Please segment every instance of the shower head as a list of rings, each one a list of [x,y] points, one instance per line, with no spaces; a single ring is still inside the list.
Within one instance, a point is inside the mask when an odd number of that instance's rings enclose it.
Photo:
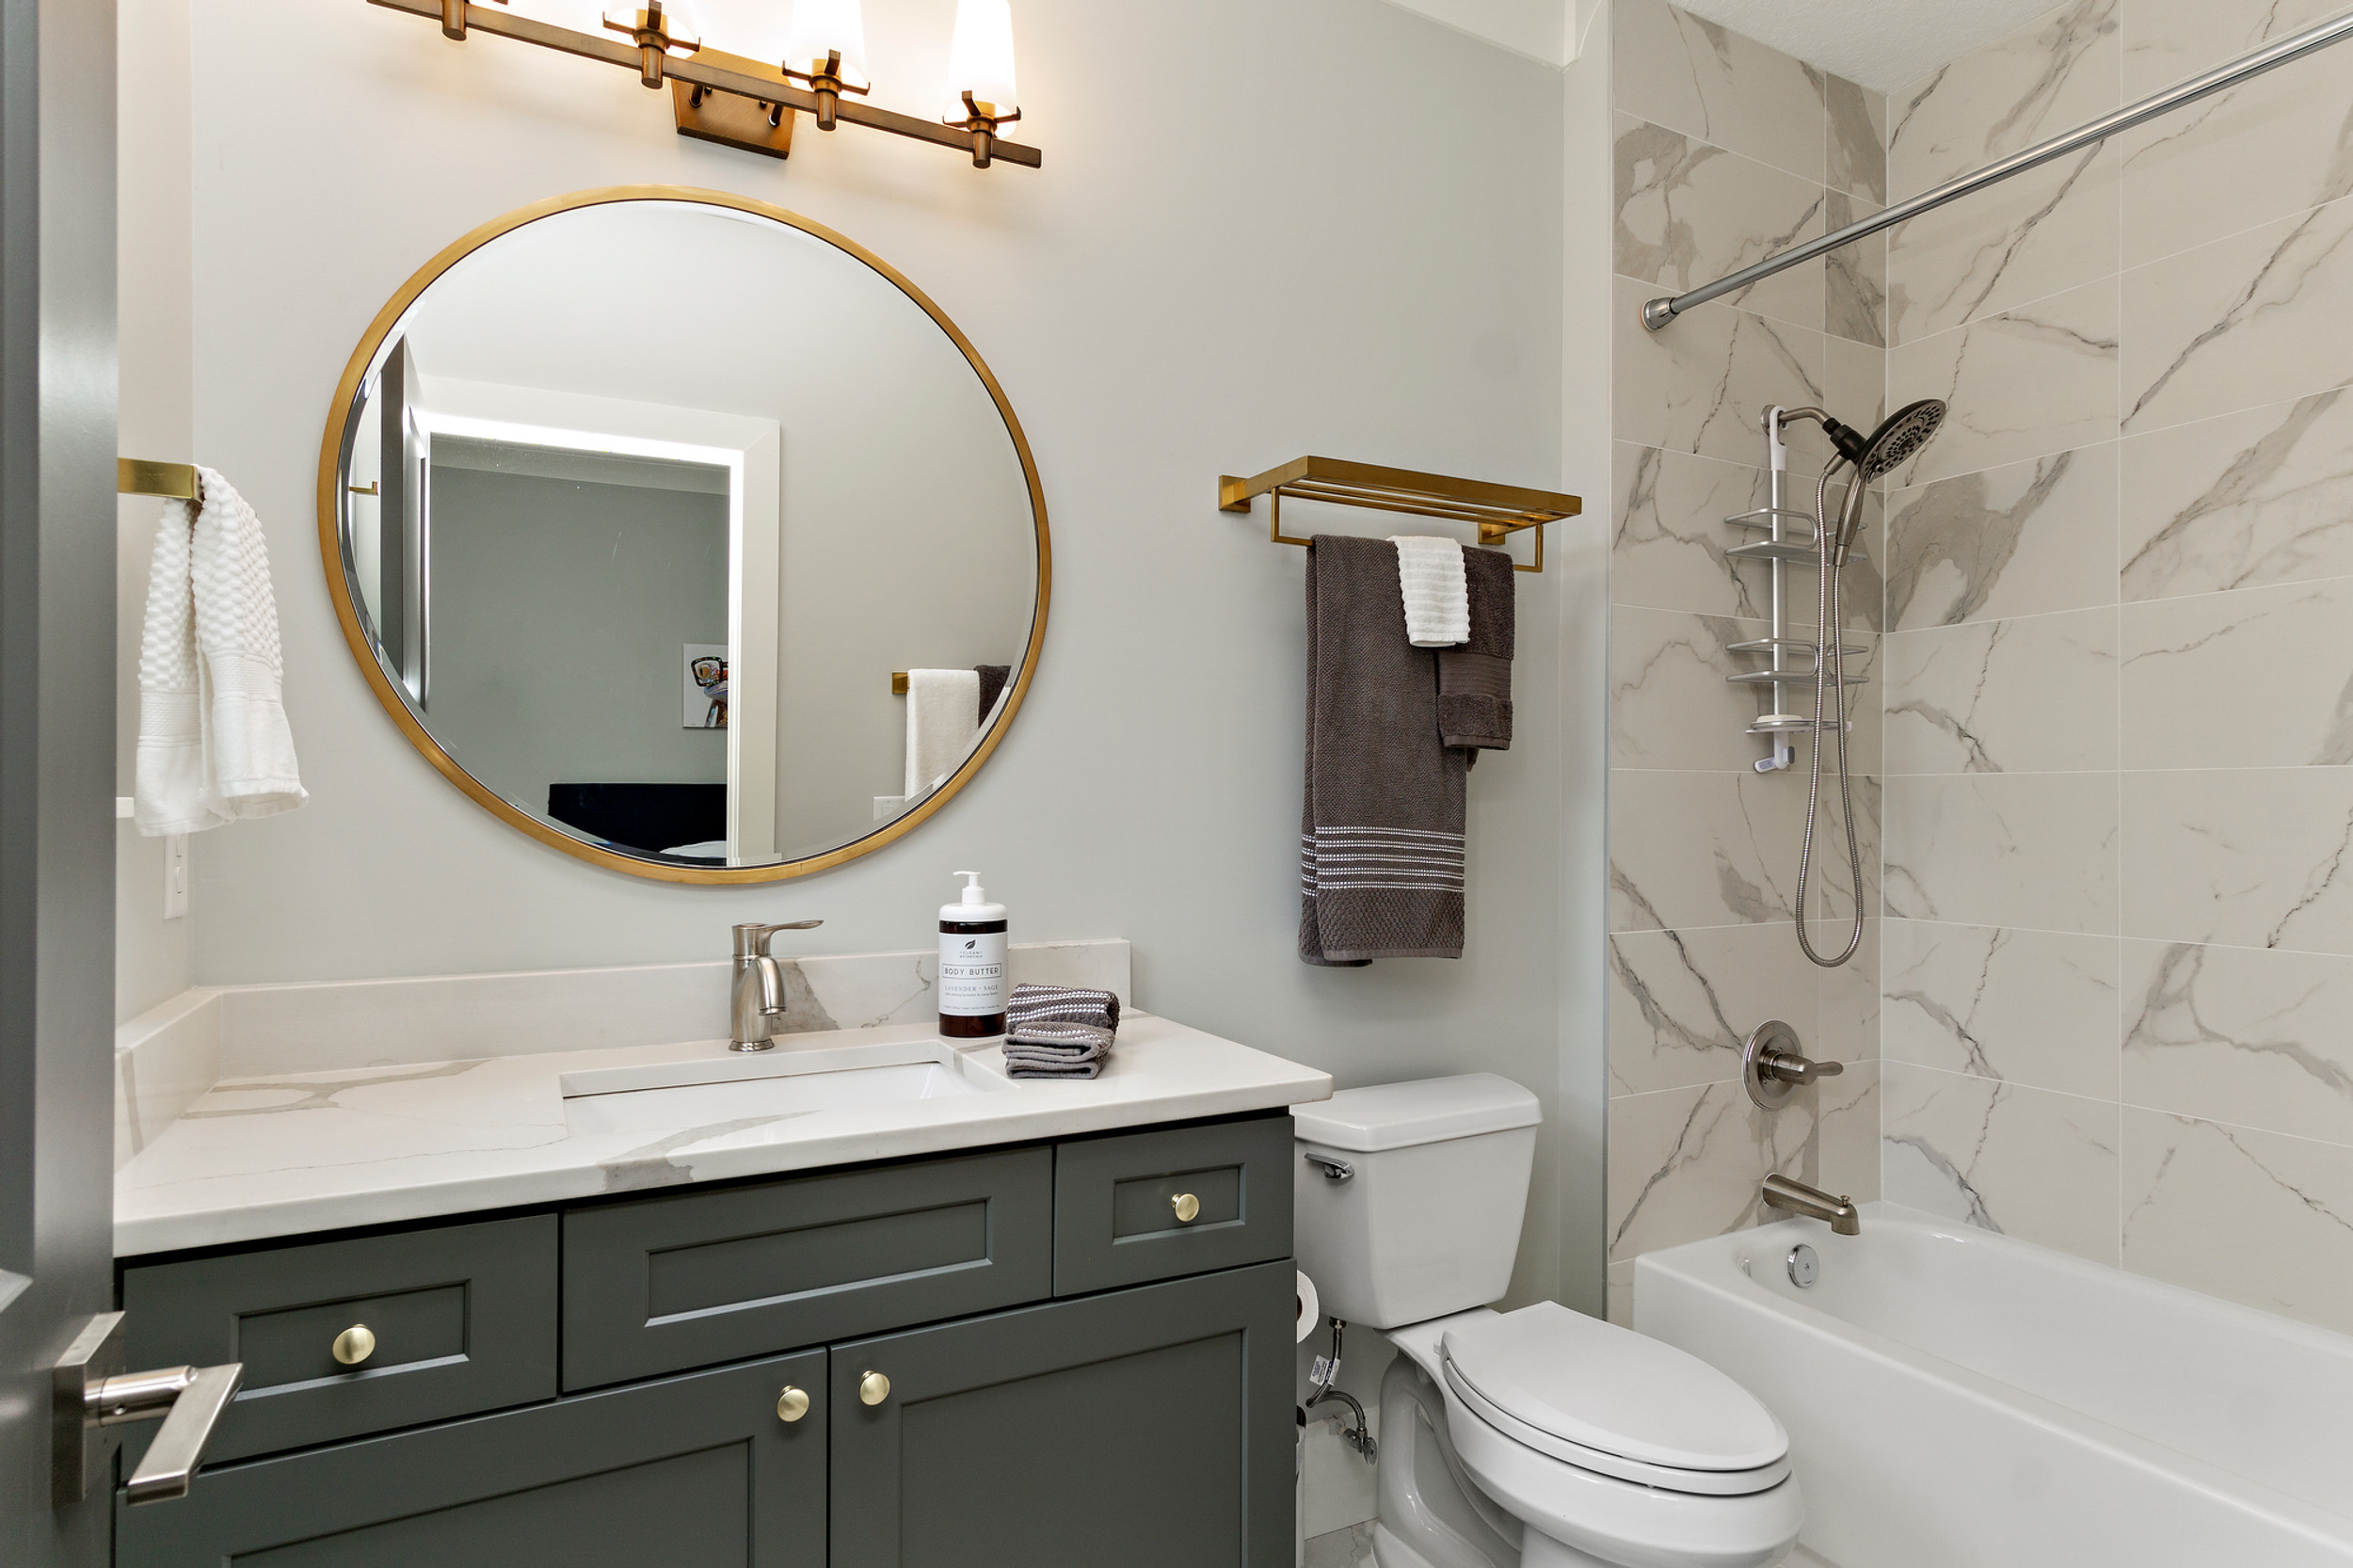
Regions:
[[[1948,408],[1943,400],[1922,399],[1899,408],[1866,437],[1827,415],[1822,423],[1840,455],[1856,467],[1861,483],[1874,483],[1917,454],[1938,431]]]

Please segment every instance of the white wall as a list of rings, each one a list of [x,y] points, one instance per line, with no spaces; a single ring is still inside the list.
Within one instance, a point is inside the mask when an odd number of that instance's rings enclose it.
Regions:
[[[1021,7],[1022,81],[1045,169],[977,172],[947,152],[854,130],[803,136],[789,165],[677,138],[665,104],[621,72],[488,38],[453,45],[425,22],[353,4],[208,0],[198,11],[194,66],[201,80],[269,82],[270,91],[206,93],[194,120],[197,450],[237,479],[270,528],[288,650],[287,690],[312,805],[215,835],[200,863],[198,974],[210,984],[678,959],[717,952],[733,920],[824,916],[810,952],[888,949],[925,929],[957,866],[980,866],[1025,939],[1119,934],[1136,941],[1138,1003],[1330,1069],[1345,1083],[1483,1067],[1529,1082],[1553,1112],[1516,1291],[1597,1296],[1599,1259],[1589,1245],[1561,1267],[1563,1212],[1598,1190],[1597,1128],[1561,1128],[1561,1083],[1597,1060],[1599,1017],[1579,1013],[1562,944],[1567,888],[1598,887],[1597,838],[1563,839],[1564,813],[1589,814],[1597,731],[1576,738],[1577,777],[1564,771],[1562,606],[1591,580],[1559,569],[1520,579],[1519,742],[1472,776],[1468,956],[1322,971],[1294,957],[1303,629],[1300,554],[1213,507],[1213,479],[1313,452],[1599,493],[1600,470],[1561,465],[1562,82],[1559,72],[1373,0],[1149,8],[1030,0]],[[1054,607],[1037,683],[1004,748],[970,788],[910,839],[820,879],[745,889],[682,888],[616,876],[541,848],[472,807],[405,744],[367,692],[334,627],[316,558],[312,501],[321,423],[343,362],[382,299],[435,250],[484,219],[555,192],[639,180],[727,188],[774,200],[852,235],[909,274],[968,331],[1000,377],[1034,444],[1054,527]],[[920,108],[948,36],[949,0],[906,0],[868,17],[879,99]],[[659,324],[700,354],[776,351],[738,341],[724,302],[670,299]],[[618,291],[589,331],[641,330],[650,319]],[[1393,525],[1354,513],[1326,525],[1378,534]]]
[[[118,0],[119,242],[120,453],[164,462],[193,457],[191,229],[189,0]],[[130,1018],[194,983],[193,914],[175,920],[163,920],[164,840],[141,837],[129,820],[117,821],[117,1019]],[[138,636],[161,503],[129,496],[118,502],[119,564],[117,792],[131,794],[136,734]]]

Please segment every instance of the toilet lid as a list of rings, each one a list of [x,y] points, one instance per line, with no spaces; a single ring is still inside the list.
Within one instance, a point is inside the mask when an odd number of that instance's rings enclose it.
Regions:
[[[1774,1464],[1787,1455],[1788,1437],[1774,1416],[1735,1380],[1682,1350],[1550,1303],[1448,1329],[1442,1344],[1449,1367],[1485,1400],[1517,1421],[1585,1448],[1653,1465],[1689,1471],[1750,1471]]]

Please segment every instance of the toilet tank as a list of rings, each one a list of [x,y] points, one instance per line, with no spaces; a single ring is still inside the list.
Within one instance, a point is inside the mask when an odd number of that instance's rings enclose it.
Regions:
[[[1344,1090],[1325,1101],[1295,1107],[1294,1247],[1299,1265],[1316,1285],[1324,1313],[1353,1323],[1385,1330],[1486,1304],[1506,1293],[1517,1250],[1541,1112],[1533,1093],[1496,1074],[1473,1074]]]

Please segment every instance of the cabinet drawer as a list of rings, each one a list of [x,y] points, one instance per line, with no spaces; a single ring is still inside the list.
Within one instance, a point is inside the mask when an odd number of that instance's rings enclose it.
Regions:
[[[575,1210],[564,1215],[563,1382],[575,1390],[819,1343],[830,1338],[967,1314],[1048,1297],[1051,1279],[1052,1151],[1041,1147],[827,1175]]]
[[[556,1393],[556,1219],[548,1215],[128,1268],[122,1285],[129,1356],[134,1367],[244,1362],[244,1384],[207,1450],[211,1462],[326,1442],[552,1397]],[[366,1359],[346,1367],[332,1352],[339,1335],[363,1325],[376,1340]]]
[[[1292,1250],[1291,1192],[1292,1122],[1287,1112],[1220,1125],[1125,1134],[1062,1144],[1056,1153],[1055,1294],[1068,1295],[1288,1257]],[[1180,1201],[1189,1196],[1197,1207],[1188,1220]]]
[[[584,1396],[248,1464],[206,1468],[186,1497],[167,1506],[132,1508],[117,1491],[115,1561],[119,1568],[822,1568],[826,1564],[827,1355],[820,1351]],[[802,1418],[781,1420],[780,1395],[793,1387],[808,1396]]]

